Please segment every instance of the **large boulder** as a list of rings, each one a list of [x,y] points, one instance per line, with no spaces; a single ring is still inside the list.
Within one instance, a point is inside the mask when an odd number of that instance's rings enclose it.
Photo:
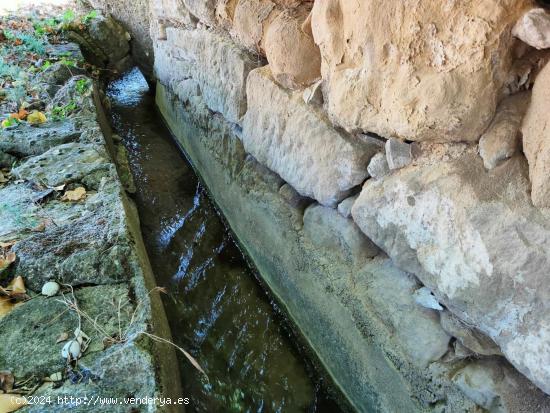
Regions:
[[[530,178],[532,185],[532,189],[531,193],[533,204],[540,207],[550,207],[550,119],[549,115],[550,107],[550,63],[545,66],[536,79],[532,94],[531,102],[524,119],[522,127],[523,139],[523,149],[528,161]]]
[[[266,55],[274,78],[282,85],[291,89],[297,89],[311,84],[320,78],[321,57],[319,49],[313,40],[308,9],[303,8],[299,10],[288,10],[281,13],[276,17],[267,30],[265,43]]]
[[[352,188],[362,183],[368,176],[367,168],[368,162],[377,149],[374,145],[365,144],[333,128],[322,112],[304,103],[301,93],[287,91],[275,83],[268,66],[250,71],[247,83],[247,93],[248,109],[244,118],[242,139],[246,151],[253,155],[258,161],[277,173],[302,195],[315,199],[321,204],[334,207],[347,196]]]
[[[415,274],[449,310],[468,325],[476,328],[493,340],[512,364],[545,392],[550,393],[550,287],[548,279],[550,264],[550,211],[541,211],[531,205],[526,163],[523,157],[516,156],[489,172],[485,170],[480,159],[472,149],[456,159],[445,162],[426,162],[404,168],[379,181],[368,180],[352,209],[352,216],[363,232],[388,254],[400,268]]]
[[[349,131],[371,131],[383,136],[395,136],[407,140],[476,141],[491,121],[506,84],[513,61],[514,39],[511,34],[511,28],[530,4],[531,0],[424,2],[420,1],[392,2],[378,0],[357,2],[345,0],[315,1],[312,18],[313,35],[322,55],[322,73],[326,89],[327,107],[332,120]]]
[[[264,43],[264,35],[269,25],[281,11],[273,1],[269,0],[241,0],[236,4],[233,16],[233,21],[231,33],[235,39],[247,49],[263,54],[265,54]]]

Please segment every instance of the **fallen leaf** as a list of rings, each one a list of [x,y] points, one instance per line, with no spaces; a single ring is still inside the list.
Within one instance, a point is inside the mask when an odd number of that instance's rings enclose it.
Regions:
[[[54,189],[56,191],[61,191],[65,188],[66,184],[61,184],[63,185],[56,186],[51,189]]]
[[[17,243],[17,240],[11,240],[13,241],[0,242],[0,248],[9,248]]]
[[[10,291],[12,296],[14,295],[21,294],[25,294],[26,290],[23,278],[21,276],[17,276],[7,285],[6,290]]]
[[[0,256],[0,271],[2,271],[9,267],[16,259],[16,254],[12,252],[8,252],[5,256]]]
[[[39,124],[44,123],[48,120],[47,119],[44,113],[35,110],[31,112],[31,113],[27,115],[27,122],[31,124]]]
[[[0,296],[0,318],[1,318],[7,314],[12,311],[16,304],[12,301],[10,297],[8,297]],[[2,412],[3,411],[0,406],[0,412]]]
[[[63,201],[78,201],[82,200],[85,196],[86,192],[85,188],[81,187],[77,187],[76,189],[67,191],[65,193],[61,199]]]
[[[14,113],[10,114],[10,117],[16,119],[20,120],[24,120],[27,116],[30,113],[23,108],[20,108],[18,113]]]
[[[25,398],[11,394],[0,394],[0,412],[4,413],[8,413],[16,411],[25,406],[27,402]]]
[[[14,42],[15,46],[19,46],[23,44],[23,41],[21,39],[17,38]]]
[[[70,335],[66,332],[64,332],[60,334],[56,341],[56,344],[60,343],[64,341],[68,340],[69,336]]]
[[[1,390],[5,393],[6,393],[12,390],[15,380],[13,374],[9,371],[0,371],[0,390]]]
[[[5,177],[2,171],[0,171],[0,183],[5,183],[9,181],[9,179]]]

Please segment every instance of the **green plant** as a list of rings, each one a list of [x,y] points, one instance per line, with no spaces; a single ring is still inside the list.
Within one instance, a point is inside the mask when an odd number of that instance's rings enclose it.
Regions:
[[[74,22],[74,21],[76,17],[75,12],[71,9],[67,9],[61,17],[61,21],[63,24],[64,25],[69,25]]]
[[[92,11],[83,16],[82,21],[86,25],[90,23],[91,20],[95,19],[98,15],[97,11],[96,10],[92,10]]]
[[[41,71],[45,71],[46,70],[53,65],[52,64],[49,60],[47,61],[45,61],[40,68]]]
[[[76,91],[81,95],[83,95],[89,90],[90,84],[89,80],[87,79],[81,79],[77,81],[75,87]]]
[[[46,52],[43,42],[31,34],[21,33],[18,37],[23,43],[26,49],[37,54],[44,55]]]
[[[5,78],[10,78],[13,80],[17,78],[19,74],[20,70],[21,69],[17,66],[5,63],[4,59],[0,56],[0,78],[7,79]]]
[[[63,120],[64,119],[77,110],[77,106],[75,101],[71,100],[70,102],[63,106],[56,106],[52,108],[50,118],[55,121]]]
[[[61,64],[70,67],[77,67],[77,63],[76,61],[71,59],[67,59],[66,57],[63,57],[60,61]]]

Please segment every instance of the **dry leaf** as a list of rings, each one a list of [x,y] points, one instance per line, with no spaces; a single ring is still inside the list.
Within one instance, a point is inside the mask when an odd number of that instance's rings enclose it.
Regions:
[[[6,290],[10,291],[12,296],[20,294],[25,294],[26,290],[23,278],[21,276],[17,276],[10,282],[6,288]]]
[[[27,115],[27,122],[31,124],[39,124],[44,123],[48,120],[47,119],[43,112],[37,111],[36,110],[31,112],[31,113]]]
[[[0,271],[2,271],[9,267],[16,259],[16,254],[13,252],[9,252],[4,256],[0,256]]]
[[[15,240],[11,240],[13,241],[0,242],[0,248],[9,248],[16,244],[18,242]]]
[[[13,374],[9,371],[0,371],[0,390],[1,390],[5,393],[6,393],[12,390],[15,380]]]
[[[27,402],[25,398],[16,395],[10,394],[0,394],[0,412],[4,413],[8,413],[16,411],[25,406]]]
[[[85,188],[81,187],[77,187],[76,189],[72,190],[66,191],[61,200],[66,201],[78,201],[82,200],[85,196],[86,192]]]
[[[64,184],[51,188],[54,189],[56,191],[61,191],[65,188],[66,184]]]
[[[5,183],[9,181],[9,179],[5,177],[2,171],[0,171],[0,183]]]
[[[12,311],[15,306],[15,303],[13,303],[10,297],[8,297],[0,296],[0,318],[1,318],[7,314],[11,311]],[[0,407],[0,412],[2,412],[1,408]]]
[[[24,120],[28,115],[30,113],[23,108],[20,108],[18,113],[14,113],[10,114],[10,117],[15,119],[22,120]]]
[[[56,344],[63,342],[67,340],[68,340],[69,336],[70,335],[66,332],[64,332],[60,334],[56,341]]]

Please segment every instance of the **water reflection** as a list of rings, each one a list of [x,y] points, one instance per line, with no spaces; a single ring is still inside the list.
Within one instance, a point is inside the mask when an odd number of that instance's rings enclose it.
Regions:
[[[170,291],[165,303],[176,343],[187,349],[198,359],[210,378],[210,383],[204,382],[185,360],[181,359],[184,392],[191,397],[193,404],[189,411],[206,412],[339,412],[338,407],[323,394],[317,380],[312,379],[304,359],[290,341],[281,318],[260,288],[189,166],[177,149],[154,109],[154,102],[139,71],[135,70],[110,85],[108,93],[112,101],[112,119],[115,130],[122,138],[129,152],[131,166],[138,190],[135,197],[140,213],[144,235],[158,283]]]

